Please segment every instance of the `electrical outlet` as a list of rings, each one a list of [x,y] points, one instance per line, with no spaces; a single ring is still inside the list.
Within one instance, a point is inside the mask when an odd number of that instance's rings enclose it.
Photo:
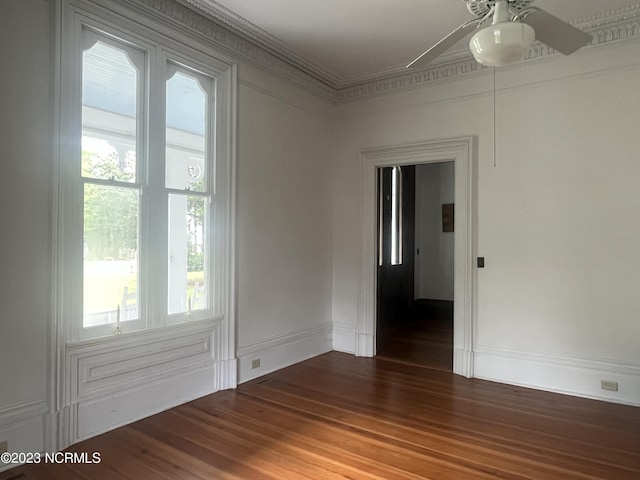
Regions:
[[[617,392],[618,390],[618,382],[613,381],[601,380],[601,389],[604,390]]]
[[[260,368],[261,363],[261,359],[259,358],[257,359],[253,359],[251,363],[251,368],[254,369]]]
[[[0,454],[3,453],[8,452],[8,441],[4,440],[6,441],[0,441]]]

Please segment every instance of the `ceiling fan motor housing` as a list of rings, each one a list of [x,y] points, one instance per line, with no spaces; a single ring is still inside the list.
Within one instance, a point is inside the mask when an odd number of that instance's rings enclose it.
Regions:
[[[465,0],[469,11],[478,18],[485,16],[495,4],[497,0]],[[515,12],[519,12],[527,8],[534,0],[508,0],[509,6],[510,9]]]

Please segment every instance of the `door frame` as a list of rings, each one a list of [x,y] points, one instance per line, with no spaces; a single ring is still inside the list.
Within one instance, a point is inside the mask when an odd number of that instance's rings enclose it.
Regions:
[[[455,138],[368,149],[361,151],[361,218],[362,250],[358,291],[358,316],[356,330],[356,356],[373,357],[376,353],[376,302],[377,280],[376,270],[377,262],[377,230],[376,169],[383,167],[454,161],[455,177],[454,263],[454,318],[453,373],[467,377],[473,377],[474,283],[474,267],[473,263],[475,244],[475,190],[476,138],[469,136]]]

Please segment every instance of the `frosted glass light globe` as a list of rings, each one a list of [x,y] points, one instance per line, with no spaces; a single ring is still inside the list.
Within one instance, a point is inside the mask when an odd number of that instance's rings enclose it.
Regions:
[[[500,66],[512,63],[523,58],[525,52],[532,43],[535,38],[535,32],[532,27],[524,23],[507,21],[494,24],[479,31],[471,38],[469,46],[476,60],[480,63],[487,66]]]

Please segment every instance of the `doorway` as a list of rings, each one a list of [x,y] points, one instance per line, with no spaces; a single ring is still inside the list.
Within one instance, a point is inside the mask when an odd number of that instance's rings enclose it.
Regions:
[[[474,168],[476,152],[476,137],[463,137],[450,139],[370,149],[361,152],[361,170],[362,174],[361,197],[362,247],[359,282],[359,295],[355,355],[371,357],[376,355],[377,311],[378,225],[377,168],[412,165],[450,161],[454,162],[455,179],[454,286],[453,355],[453,373],[469,377],[473,377],[473,336],[474,288],[474,247],[473,240]]]
[[[450,161],[378,168],[378,243],[376,345],[377,356],[442,370],[453,371],[454,247],[454,163]]]

